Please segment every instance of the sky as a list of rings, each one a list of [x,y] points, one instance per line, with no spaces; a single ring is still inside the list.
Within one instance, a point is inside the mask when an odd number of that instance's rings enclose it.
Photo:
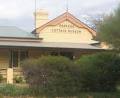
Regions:
[[[14,26],[18,27],[27,31],[32,31],[34,28],[34,16],[33,14],[35,10],[35,4],[35,0],[0,0],[0,26]],[[118,4],[120,4],[120,0],[68,0],[68,6],[69,12],[81,20],[83,20],[84,22],[85,18],[88,22],[90,17],[94,18],[103,14],[108,14],[112,12],[113,10],[117,8]],[[43,9],[48,11],[49,13],[49,18],[52,19],[58,16],[66,11],[67,0],[36,0],[37,4],[37,8],[36,9]]]

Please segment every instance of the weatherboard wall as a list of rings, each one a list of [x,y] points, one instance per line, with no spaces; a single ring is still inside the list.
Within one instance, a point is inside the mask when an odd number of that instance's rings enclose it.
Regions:
[[[9,64],[9,50],[5,49],[0,49],[0,68],[7,68]]]
[[[93,37],[90,31],[85,28],[81,27],[77,27],[77,26],[68,21],[65,21],[55,26],[53,25],[45,27],[43,30],[39,31],[39,28],[37,32],[39,33],[39,37],[42,38],[43,38],[43,42],[63,42],[78,43],[86,43],[91,44],[89,43],[94,43],[96,42],[92,40],[93,38]]]

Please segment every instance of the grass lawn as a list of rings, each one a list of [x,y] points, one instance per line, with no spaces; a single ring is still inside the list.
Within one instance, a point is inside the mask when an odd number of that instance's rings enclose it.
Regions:
[[[0,96],[1,94],[0,98],[4,98],[1,96],[11,96],[9,97],[5,97],[8,98],[22,98],[22,97],[19,96],[24,96],[23,98],[31,98],[31,97],[25,97],[26,96],[33,96],[34,94],[31,89],[30,89],[27,87],[23,87],[12,85],[1,84],[0,87]],[[114,92],[104,93],[106,92],[102,93],[94,92],[95,93],[91,92],[86,92],[88,93],[80,93],[79,97],[76,98],[120,98],[120,92]],[[37,97],[38,98],[44,98],[42,97]],[[32,97],[33,98],[37,98],[36,97]],[[65,97],[68,98],[70,97]]]
[[[93,93],[81,93],[79,97],[77,98],[120,98],[120,92],[115,92],[107,93],[103,92],[105,93],[99,93],[95,92]]]

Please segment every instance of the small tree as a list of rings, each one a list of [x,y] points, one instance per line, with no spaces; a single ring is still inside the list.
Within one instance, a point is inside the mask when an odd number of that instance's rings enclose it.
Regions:
[[[85,91],[115,91],[116,89],[116,83],[118,80],[120,76],[120,57],[117,55],[113,53],[98,53],[96,54],[90,55],[81,57],[77,62],[76,60],[76,62],[79,67],[80,73],[80,81],[81,87],[82,89],[80,90]]]
[[[2,83],[4,78],[3,77],[0,73],[0,83]]]
[[[77,70],[79,70],[75,67],[73,62],[67,58],[66,57],[58,56],[60,57],[54,56],[44,56],[36,60],[28,60],[23,62],[22,65],[24,73],[25,76],[27,81],[30,85],[30,87],[37,89],[37,91],[38,93],[50,96],[72,96],[76,95],[79,91],[78,92],[79,87],[78,76]]]
[[[98,40],[103,41],[101,42],[105,42],[114,48],[118,50],[120,50],[120,4],[119,7],[114,11],[115,12],[111,14],[108,16],[104,17],[103,21],[99,23],[99,25],[97,29],[99,33],[97,35]]]

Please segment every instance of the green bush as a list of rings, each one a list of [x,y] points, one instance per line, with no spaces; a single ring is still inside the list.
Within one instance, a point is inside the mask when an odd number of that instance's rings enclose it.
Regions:
[[[0,73],[0,83],[2,83],[4,78],[3,77]]]
[[[67,58],[66,57],[58,56],[44,56],[38,59],[32,59],[24,61],[22,64],[23,71],[25,76],[26,80],[34,92],[34,94],[46,95],[51,96],[76,96],[80,94],[80,92],[104,92],[115,91],[116,89],[116,83],[118,82],[120,75],[120,56],[119,56],[116,54],[108,52],[102,52],[104,53],[99,53],[91,55],[86,55],[75,61],[75,63]]]
[[[80,59],[76,61],[76,63],[79,67],[80,73],[80,79],[79,79],[81,86],[81,91],[115,91],[116,89],[116,83],[120,77],[120,57],[117,55],[113,53],[109,53],[103,52],[105,53],[99,53],[91,55],[84,56],[80,58]]]
[[[65,57],[59,56],[44,56],[36,60],[29,60],[25,61],[22,63],[22,67],[24,72],[24,74],[28,83],[29,83],[32,88],[35,88],[35,92],[36,92],[50,96],[69,96],[67,95],[71,96],[76,95],[79,91],[78,92],[79,87],[78,84],[79,84],[77,80],[78,80],[78,75],[79,77],[77,70],[79,69],[77,69],[72,61]]]
[[[15,83],[23,83],[24,80],[23,77],[20,76],[16,76],[14,79]]]

